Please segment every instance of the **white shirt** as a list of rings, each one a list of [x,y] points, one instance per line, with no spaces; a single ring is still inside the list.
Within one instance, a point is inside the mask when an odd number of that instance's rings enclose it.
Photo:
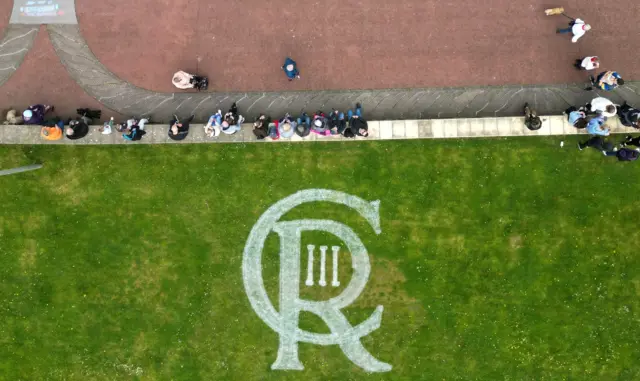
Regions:
[[[616,106],[611,102],[611,101],[606,98],[602,97],[596,97],[598,98],[594,98],[591,102],[591,111],[601,113],[603,116],[608,117],[612,117],[616,115],[616,112],[612,113],[608,113],[606,110],[607,106],[612,105]]]
[[[599,61],[596,60],[596,62],[593,62],[592,59],[595,58],[597,59],[597,56],[588,56],[590,57],[586,57],[582,60],[581,65],[586,70],[592,70],[600,66],[596,66],[595,63]]]
[[[572,27],[572,32],[574,36],[572,39],[573,44],[574,43],[578,41],[578,39],[584,35],[586,31],[584,30],[585,22],[579,18],[575,19],[574,24]]]

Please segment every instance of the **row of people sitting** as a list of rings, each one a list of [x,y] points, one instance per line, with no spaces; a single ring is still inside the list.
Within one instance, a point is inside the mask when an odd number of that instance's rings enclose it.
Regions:
[[[319,110],[311,116],[304,112],[296,119],[287,113],[283,118],[272,120],[269,116],[262,114],[254,122],[252,131],[257,139],[289,139],[295,135],[305,137],[312,133],[323,136],[342,136],[350,138],[357,136],[368,137],[368,123],[362,116],[362,105],[357,103],[355,109],[348,110],[346,114],[335,109],[328,115]],[[78,118],[67,121],[68,127],[57,117],[46,117],[55,108],[50,105],[37,104],[28,107],[19,117],[15,110],[9,110],[5,124],[28,124],[45,126],[41,134],[46,140],[58,140],[64,135],[69,139],[80,139],[88,134],[90,125],[101,117],[101,110],[77,109]],[[607,136],[609,132],[605,125],[607,118],[618,116],[624,126],[640,129],[640,110],[625,103],[618,105],[603,97],[597,97],[584,106],[578,108],[574,106],[570,107],[564,112],[570,124],[579,129],[587,129],[590,134]],[[219,110],[209,118],[204,130],[206,136],[214,138],[222,133],[233,134],[241,130],[245,118],[239,114],[237,105],[235,102],[225,114]],[[113,118],[99,130],[104,134],[112,134],[112,127],[123,134],[124,139],[133,141],[140,140],[145,134],[144,127],[149,119],[130,119],[119,125],[113,126]],[[168,137],[173,140],[184,140],[189,132],[189,126],[194,117],[183,120],[174,115],[168,131]]]
[[[334,110],[327,116],[323,111],[317,111],[313,116],[309,116],[307,113],[303,112],[300,117],[294,119],[288,112],[283,118],[275,121],[268,116],[262,114],[258,117],[253,126],[253,133],[259,139],[271,138],[273,141],[282,138],[288,139],[296,135],[301,137],[305,137],[312,133],[323,136],[343,136],[349,138],[353,138],[357,136],[368,137],[368,123],[362,116],[362,106],[358,102],[354,110],[348,110],[346,115],[338,110]]]

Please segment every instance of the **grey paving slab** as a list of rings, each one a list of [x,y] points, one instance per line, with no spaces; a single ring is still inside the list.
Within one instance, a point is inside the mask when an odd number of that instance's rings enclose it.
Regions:
[[[11,25],[5,29],[4,35],[0,43],[0,86],[2,86],[18,68],[33,45],[34,41],[39,29],[39,25]]]
[[[416,123],[418,123],[418,127],[419,137],[424,139],[425,138],[432,138],[433,136],[432,128],[432,124],[431,120],[420,120]]]

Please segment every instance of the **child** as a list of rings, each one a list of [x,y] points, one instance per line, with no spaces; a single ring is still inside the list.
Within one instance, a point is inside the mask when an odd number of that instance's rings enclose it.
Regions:
[[[288,56],[285,60],[284,64],[282,67],[289,81],[291,81],[294,79],[300,79],[299,71],[298,71],[296,62],[290,58]]]

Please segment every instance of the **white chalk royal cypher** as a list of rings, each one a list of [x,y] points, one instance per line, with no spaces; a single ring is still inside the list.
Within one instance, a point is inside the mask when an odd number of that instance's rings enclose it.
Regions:
[[[312,202],[328,202],[345,205],[355,210],[368,221],[376,234],[380,234],[379,201],[369,202],[355,196],[333,190],[311,189],[298,192],[277,202],[262,215],[252,229],[244,249],[243,264],[243,280],[248,297],[254,310],[267,325],[279,334],[278,356],[271,369],[300,370],[305,369],[298,356],[298,342],[304,342],[322,345],[339,345],[349,359],[367,372],[386,372],[392,369],[391,365],[378,360],[364,348],[359,339],[380,327],[383,306],[379,305],[368,319],[353,327],[340,310],[353,303],[366,286],[371,270],[367,250],[357,235],[350,227],[332,220],[310,219],[283,221],[278,220],[286,213],[300,204]],[[324,301],[305,300],[300,298],[301,246],[301,236],[303,231],[321,231],[329,233],[341,239],[351,254],[353,273],[352,278],[340,295]],[[263,282],[261,261],[264,243],[271,231],[279,235],[280,243],[279,306],[281,311],[276,311],[268,296]],[[305,331],[299,328],[299,315],[301,311],[311,312],[321,318],[327,325],[332,333],[322,334]],[[318,283],[322,287],[326,286],[326,253],[329,246],[320,246],[320,277]],[[332,246],[332,287],[338,287],[338,262],[339,246]],[[308,245],[307,278],[305,282],[307,286],[313,285],[313,260],[314,245]]]

